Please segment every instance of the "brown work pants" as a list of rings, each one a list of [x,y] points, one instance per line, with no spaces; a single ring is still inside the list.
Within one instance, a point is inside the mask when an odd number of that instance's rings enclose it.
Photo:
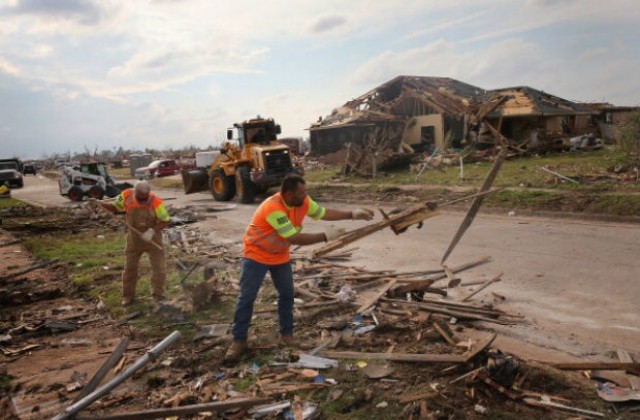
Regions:
[[[130,231],[127,237],[127,245],[125,251],[125,264],[122,276],[123,284],[123,299],[130,302],[134,300],[136,287],[138,279],[138,266],[142,254],[146,252],[149,256],[152,272],[151,279],[152,293],[154,301],[158,302],[165,299],[164,293],[164,289],[166,278],[166,270],[164,250],[159,249],[151,243],[144,242],[135,232]],[[158,244],[162,244],[162,239],[160,234],[156,234],[153,240]]]

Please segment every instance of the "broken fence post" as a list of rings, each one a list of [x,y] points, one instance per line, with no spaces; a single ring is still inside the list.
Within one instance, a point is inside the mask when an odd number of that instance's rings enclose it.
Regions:
[[[149,362],[158,358],[161,353],[163,352],[183,335],[178,331],[174,331],[162,341],[135,362],[126,370],[101,387],[70,406],[63,412],[55,416],[52,420],[60,420],[72,418],[80,411],[88,406],[109,392],[130,377],[138,370],[144,366]]]

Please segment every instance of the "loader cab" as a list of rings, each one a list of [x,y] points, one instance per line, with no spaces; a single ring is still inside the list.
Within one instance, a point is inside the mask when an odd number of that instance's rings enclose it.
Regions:
[[[258,144],[267,145],[277,140],[277,135],[281,133],[281,127],[271,119],[253,119],[242,123],[234,124],[234,128],[227,130],[227,140],[238,140],[239,146],[241,149],[247,144]]]

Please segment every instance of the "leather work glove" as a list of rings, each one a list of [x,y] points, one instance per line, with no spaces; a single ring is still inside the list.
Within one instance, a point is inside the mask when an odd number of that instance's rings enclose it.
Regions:
[[[154,236],[155,232],[156,231],[152,228],[148,228],[141,236],[142,240],[143,240],[146,242],[151,242]]]
[[[330,227],[326,229],[324,233],[325,237],[325,241],[328,242],[332,241],[346,234],[346,229],[344,228],[340,228],[332,226],[330,226]]]
[[[366,221],[372,220],[374,216],[374,212],[372,210],[364,208],[357,208],[359,209],[352,210],[352,219],[355,220],[368,220]]]

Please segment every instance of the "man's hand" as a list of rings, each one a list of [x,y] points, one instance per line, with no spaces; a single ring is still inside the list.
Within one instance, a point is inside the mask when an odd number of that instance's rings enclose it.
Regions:
[[[141,236],[141,239],[145,241],[146,242],[151,242],[153,239],[155,232],[156,231],[152,228],[148,228]]]
[[[327,228],[324,233],[326,242],[329,242],[339,238],[340,237],[346,234],[346,229],[344,228],[339,228],[331,226],[331,227]]]
[[[374,216],[374,212],[372,210],[363,208],[359,208],[352,211],[352,219],[355,220],[368,220],[366,221],[372,220]]]

